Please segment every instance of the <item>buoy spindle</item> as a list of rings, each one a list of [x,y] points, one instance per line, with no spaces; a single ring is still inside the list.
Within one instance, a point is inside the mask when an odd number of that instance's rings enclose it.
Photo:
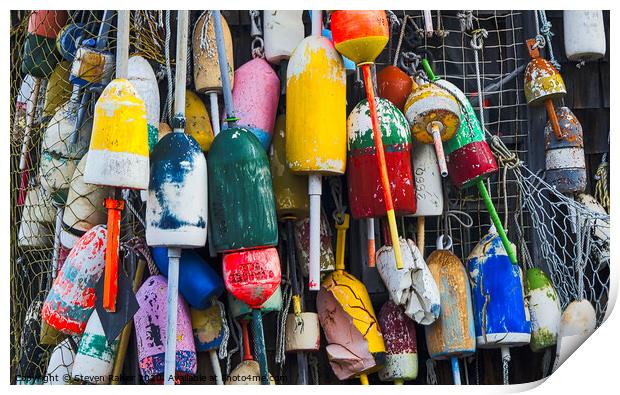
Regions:
[[[510,260],[512,264],[518,264],[517,257],[511,243],[508,238],[502,223],[499,217],[488,192],[485,185],[483,180],[479,180],[476,184],[480,193],[482,197],[490,217],[501,239],[503,245]]]

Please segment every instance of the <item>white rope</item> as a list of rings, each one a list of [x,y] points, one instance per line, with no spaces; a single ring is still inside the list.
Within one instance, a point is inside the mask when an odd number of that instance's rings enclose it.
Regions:
[[[426,381],[427,385],[436,385],[438,384],[436,375],[435,370],[435,361],[430,358],[426,360],[427,376]]]

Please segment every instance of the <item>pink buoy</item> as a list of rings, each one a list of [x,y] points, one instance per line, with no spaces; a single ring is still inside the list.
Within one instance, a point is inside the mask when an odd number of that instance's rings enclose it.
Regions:
[[[80,335],[84,332],[88,320],[94,307],[95,299],[95,292],[94,288],[104,271],[107,234],[106,226],[98,225],[86,232],[78,241],[69,254],[53,284],[51,289],[43,305],[41,314],[44,321],[50,326],[63,333]]]
[[[163,380],[165,360],[166,338],[167,326],[166,322],[168,305],[167,300],[168,285],[165,276],[157,275],[148,278],[137,292],[136,297],[140,308],[133,317],[137,341],[138,359],[141,374],[144,381],[150,384],[161,384]],[[197,368],[197,358],[189,309],[183,298],[179,295],[177,310],[177,336],[175,377],[182,377],[186,375],[195,375]]]
[[[266,60],[261,58],[255,58],[236,69],[234,77],[235,83],[232,92],[235,114],[239,118],[238,125],[249,127],[253,133],[259,140],[266,151],[270,146],[280,94],[280,80]]]

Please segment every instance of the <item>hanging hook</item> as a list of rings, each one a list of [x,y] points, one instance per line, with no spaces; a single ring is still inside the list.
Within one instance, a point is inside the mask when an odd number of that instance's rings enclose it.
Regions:
[[[251,45],[251,52],[253,58],[264,58],[264,42],[262,36],[262,24],[259,10],[249,10],[251,25],[250,35],[253,39]]]

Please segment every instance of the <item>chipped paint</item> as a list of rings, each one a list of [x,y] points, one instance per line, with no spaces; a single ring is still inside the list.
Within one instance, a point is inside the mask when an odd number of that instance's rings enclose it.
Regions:
[[[433,122],[439,122],[442,126],[440,132],[441,140],[445,142],[452,138],[457,131],[460,125],[461,112],[458,104],[454,97],[444,90],[432,84],[428,83],[420,86],[409,95],[404,108],[404,113],[411,127],[412,135],[415,140],[425,144],[432,144],[433,142],[430,125]]]
[[[116,353],[118,348],[119,340],[117,337],[111,344],[107,341],[99,316],[95,309],[91,315],[80,341],[73,365],[72,372],[72,378],[81,382],[85,382],[93,384],[108,384],[110,380]]]
[[[222,321],[222,312],[219,304],[215,304],[207,309],[201,310],[191,308],[191,316],[194,339],[195,345],[198,352],[217,350],[220,346],[224,337],[224,325]]]
[[[389,299],[382,307],[379,312],[379,322],[384,339],[386,348],[385,363],[383,369],[379,371],[379,376],[382,381],[407,380],[416,380],[418,373],[418,363],[415,322],[406,316],[400,307]]]
[[[71,83],[83,86],[89,84],[93,86],[104,86],[111,80],[115,65],[115,56],[111,52],[85,46],[80,46],[77,50],[71,68],[71,74],[70,79]]]
[[[128,80],[134,87],[138,95],[145,103],[147,113],[148,135],[148,141],[149,151],[151,151],[158,140],[159,113],[160,111],[160,99],[158,83],[153,69],[147,60],[140,56],[136,55],[129,58],[128,65]]]
[[[534,57],[528,64],[524,73],[524,92],[527,104],[532,106],[541,105],[548,99],[558,99],[562,97],[566,94],[566,89],[562,77],[551,63],[545,59],[538,57]]]
[[[532,333],[530,348],[536,352],[556,344],[561,317],[561,309],[558,295],[550,280],[543,271],[537,268],[531,268],[526,271],[526,296],[531,319]]]
[[[222,92],[222,84],[216,45],[214,24],[211,11],[207,11],[197,20],[194,30],[192,41],[192,47],[194,66],[194,82],[196,91],[202,93],[214,91],[219,93]],[[222,14],[221,22],[226,56],[229,67],[229,77],[231,89],[234,87],[234,73],[231,65],[234,65],[232,38],[230,30],[227,22]],[[206,20],[207,26],[206,33],[204,26]]]
[[[309,248],[310,238],[310,219],[307,217],[300,220],[295,223],[295,239],[296,253],[303,276],[307,278],[309,271],[310,247]],[[320,253],[319,260],[321,273],[330,272],[335,270],[335,258],[332,246],[332,238],[330,227],[325,213],[321,211],[320,234]]]
[[[238,318],[242,317],[245,319],[252,319],[252,309],[245,303],[241,301],[231,294],[227,292],[228,298],[228,305],[231,313],[234,318]],[[283,307],[283,300],[281,288],[279,285],[272,295],[265,301],[260,309],[262,314],[276,311],[277,312],[281,311]]]
[[[413,217],[437,216],[442,214],[444,206],[442,180],[434,148],[432,145],[418,143],[413,143],[412,154],[412,170],[415,183],[416,210]]]

